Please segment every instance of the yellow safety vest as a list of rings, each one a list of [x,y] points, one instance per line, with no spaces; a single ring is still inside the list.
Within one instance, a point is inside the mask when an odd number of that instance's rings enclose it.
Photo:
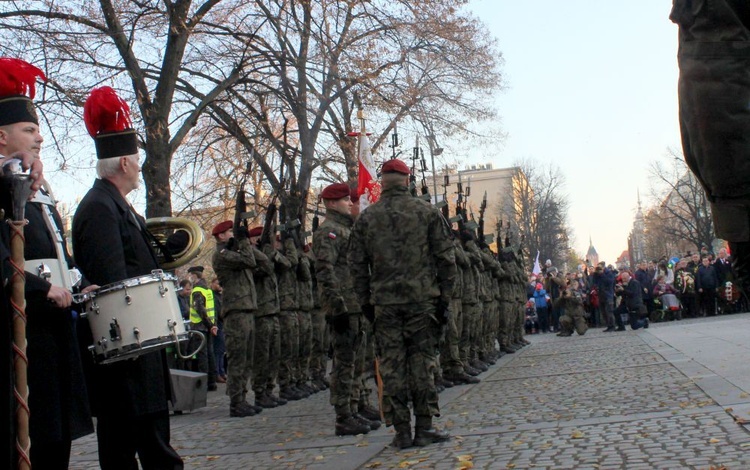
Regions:
[[[205,307],[207,315],[213,326],[215,323],[215,312],[214,295],[212,290],[207,288],[194,286],[192,289],[193,292],[199,292],[204,296],[206,303]],[[190,320],[192,324],[201,324],[203,320],[195,308],[193,298],[191,292],[190,301]]]

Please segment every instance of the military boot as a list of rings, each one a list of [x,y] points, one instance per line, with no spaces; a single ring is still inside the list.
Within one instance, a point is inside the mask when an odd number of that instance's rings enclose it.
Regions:
[[[402,424],[395,425],[396,434],[393,439],[391,445],[398,449],[403,449],[408,448],[413,446],[413,443],[410,423],[404,423]]]
[[[358,413],[366,418],[371,421],[381,421],[381,415],[379,410],[369,405],[363,405],[365,406],[360,405]]]
[[[269,395],[264,393],[260,394],[256,393],[255,405],[264,408],[274,408],[279,406],[277,402],[270,397]]]
[[[516,352],[516,350],[507,345],[503,345],[502,347],[501,345],[501,350],[507,354],[512,354]]]
[[[371,420],[362,415],[358,413],[351,415],[359,422],[368,426],[370,430],[378,430],[381,426],[381,422],[378,420]]]
[[[421,447],[434,443],[444,442],[449,440],[451,436],[447,432],[438,430],[432,426],[432,417],[426,417],[418,416],[416,421],[413,445]]]
[[[280,390],[280,394],[279,394],[281,398],[289,401],[293,401],[302,399],[303,397],[301,394],[291,387],[285,387]]]
[[[464,368],[467,374],[471,375],[472,376],[477,376],[481,374],[481,371],[470,366],[471,365],[466,365]]]
[[[240,402],[236,404],[230,405],[230,417],[241,417],[254,416],[256,413],[252,407],[246,402]]]
[[[483,372],[488,370],[488,366],[484,363],[478,359],[474,359],[470,361],[471,366],[474,368]]]
[[[466,372],[460,372],[458,373],[450,374],[446,377],[455,384],[473,384],[480,383],[481,379],[478,378],[465,373]]]
[[[275,395],[271,392],[267,392],[267,396],[277,403],[277,405],[281,406],[285,405],[289,402],[288,401]]]
[[[350,415],[348,416],[338,416],[335,425],[335,434],[338,436],[343,436],[365,434],[370,431],[370,427],[362,423]]]

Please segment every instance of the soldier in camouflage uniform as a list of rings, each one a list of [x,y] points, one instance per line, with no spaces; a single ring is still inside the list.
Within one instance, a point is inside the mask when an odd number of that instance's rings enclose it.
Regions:
[[[511,257],[511,248],[506,248],[500,253],[501,265],[504,269],[504,273],[502,277],[498,279],[498,289],[500,316],[500,323],[497,338],[502,353],[511,354],[516,352],[516,349],[510,347],[511,339],[517,322],[516,291],[515,263]]]
[[[321,305],[332,328],[333,361],[330,388],[330,402],[336,412],[335,435],[353,435],[370,432],[371,426],[357,416],[358,409],[360,378],[355,372],[357,357],[362,353],[363,331],[362,327],[363,319],[360,306],[354,294],[347,257],[350,235],[352,224],[350,190],[346,184],[338,183],[327,186],[321,193],[326,209],[326,218],[313,235],[313,250],[316,259],[315,268]]]
[[[352,229],[348,262],[354,278],[355,292],[366,317],[373,320],[373,330],[380,354],[380,369],[384,383],[383,410],[387,425],[393,425],[397,431],[392,444],[398,448],[426,445],[447,440],[449,435],[432,427],[432,418],[439,415],[439,401],[434,382],[437,345],[441,330],[448,322],[450,304],[456,270],[454,251],[447,224],[440,212],[425,201],[411,196],[408,189],[410,170],[401,160],[391,159],[382,166],[382,198],[362,213]],[[411,433],[411,415],[408,404],[410,392],[416,417],[414,440]]]
[[[487,298],[487,287],[483,276],[485,268],[481,253],[476,241],[476,235],[470,230],[464,229],[461,233],[464,249],[472,263],[473,281],[476,291],[476,304],[465,313],[465,322],[468,322],[469,341],[468,362],[473,370],[481,372],[488,370],[488,366],[479,359],[479,342],[483,327],[482,322],[484,313],[484,299]]]
[[[297,315],[297,311],[299,307],[297,296],[297,271],[299,259],[293,239],[283,234],[284,241],[278,239],[276,247],[288,261],[288,265],[276,264],[276,270],[280,307],[279,321],[280,325],[280,366],[278,379],[280,390],[280,397],[287,400],[297,400],[308,397],[310,393],[296,388],[297,376],[297,368],[299,360],[299,325]]]
[[[467,243],[473,239],[469,231],[455,232],[460,239],[464,254],[469,264],[461,267],[463,291],[462,296],[462,313],[463,313],[459,352],[466,373],[472,376],[478,376],[482,371],[474,368],[470,365],[471,355],[471,343],[472,331],[474,320],[479,310],[477,281],[478,277],[478,266],[481,262],[481,258],[477,252],[467,249]]]
[[[463,316],[462,300],[464,289],[464,270],[470,269],[471,265],[464,251],[460,241],[457,237],[453,237],[453,242],[457,268],[450,310],[451,314],[445,336],[444,344],[440,354],[444,379],[455,384],[470,384],[479,383],[480,379],[470,375],[466,374],[460,352],[461,334],[463,327]]]
[[[230,221],[225,221],[215,226],[212,231],[217,243],[212,262],[214,271],[223,287],[223,301],[221,314],[224,324],[226,339],[228,377],[227,382],[227,394],[230,398],[230,417],[251,416],[262,411],[261,407],[249,404],[246,399],[253,361],[254,337],[254,312],[257,308],[254,274],[259,262],[269,261],[266,256],[250,244],[247,230],[238,229],[238,236],[235,240],[232,230],[234,224]]]
[[[299,308],[297,312],[297,317],[299,328],[299,348],[297,366],[297,378],[296,387],[311,394],[318,392],[321,389],[313,386],[310,382],[311,378],[310,371],[310,363],[312,348],[312,331],[311,312],[313,308],[311,263],[309,259],[306,255],[303,248],[298,248],[298,255],[299,263],[297,269],[297,297]]]
[[[254,272],[258,308],[255,312],[255,331],[254,360],[252,386],[255,393],[255,405],[264,408],[271,408],[288,403],[285,399],[278,397],[273,393],[278,375],[280,355],[280,346],[279,305],[277,281],[275,273],[277,264],[289,267],[289,261],[269,243],[265,243],[260,249],[269,260],[258,264],[261,268]],[[262,235],[263,227],[252,228],[249,233],[251,245],[257,246]]]
[[[327,377],[327,358],[329,341],[328,326],[325,319],[325,314],[320,304],[320,298],[318,290],[317,278],[315,274],[315,259],[313,249],[306,253],[310,259],[311,263],[313,306],[311,313],[312,341],[312,347],[310,368],[312,380],[314,385],[321,390],[328,389],[330,385]]]

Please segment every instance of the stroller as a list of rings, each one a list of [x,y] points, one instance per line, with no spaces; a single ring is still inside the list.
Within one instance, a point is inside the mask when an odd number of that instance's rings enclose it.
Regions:
[[[656,322],[678,320],[682,320],[682,306],[679,300],[675,294],[667,293],[662,295],[655,299],[654,301],[657,307],[651,314],[651,321]]]

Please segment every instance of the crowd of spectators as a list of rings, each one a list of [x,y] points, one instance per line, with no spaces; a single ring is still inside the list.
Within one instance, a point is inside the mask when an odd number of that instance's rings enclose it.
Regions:
[[[640,261],[634,268],[626,267],[618,269],[601,261],[596,267],[584,262],[575,272],[562,273],[548,260],[538,274],[530,274],[527,290],[527,318],[526,329],[528,333],[560,332],[560,319],[565,313],[560,306],[565,304],[556,301],[567,291],[582,299],[588,325],[592,327],[603,327],[607,331],[624,331],[627,324],[634,329],[648,327],[649,321],[675,320],[747,311],[747,301],[733,282],[734,276],[729,256],[725,248],[721,248],[716,256],[705,251],[698,253],[688,253],[685,257],[662,258],[658,260]]]

